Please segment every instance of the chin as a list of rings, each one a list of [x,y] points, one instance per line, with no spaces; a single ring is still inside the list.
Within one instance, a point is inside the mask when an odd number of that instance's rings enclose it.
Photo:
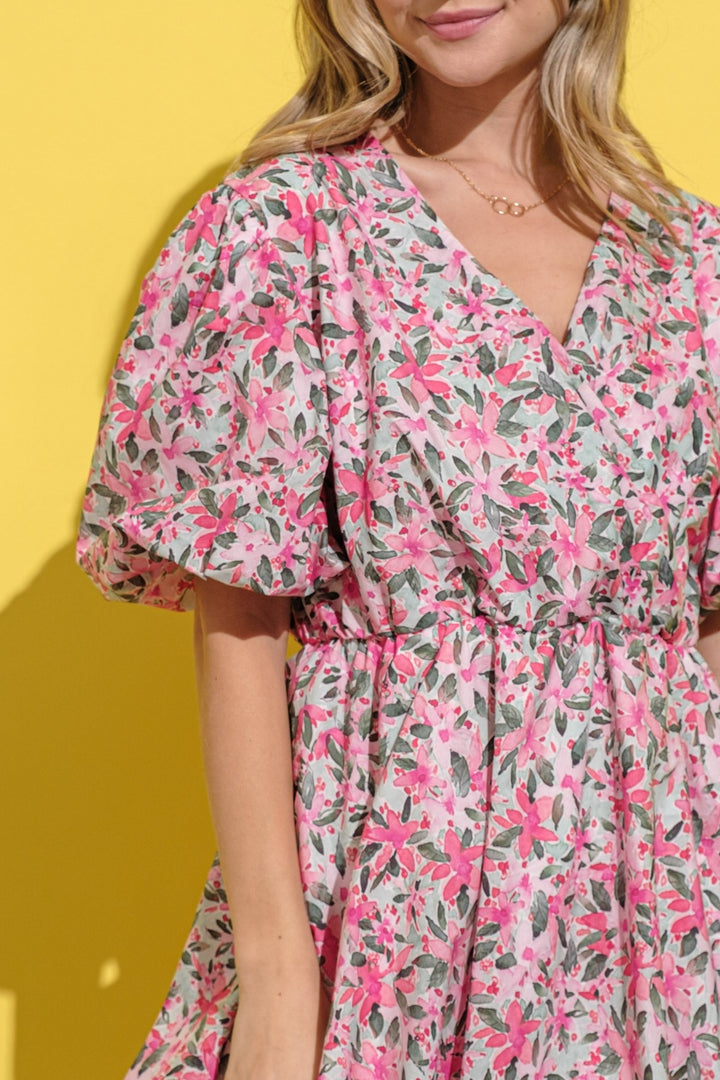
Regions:
[[[418,58],[416,62],[426,73],[448,86],[460,89],[477,87],[490,84],[495,80],[504,77],[518,65],[509,62],[505,63],[499,62],[496,54],[491,62],[483,63],[476,53],[472,55],[454,57],[451,67],[444,56],[441,63],[436,57]]]

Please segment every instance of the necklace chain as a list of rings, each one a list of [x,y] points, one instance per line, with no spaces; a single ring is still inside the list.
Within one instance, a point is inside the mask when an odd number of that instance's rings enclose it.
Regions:
[[[429,154],[416,144],[409,135],[404,127],[400,127],[400,131],[409,144],[422,155],[439,161],[443,161],[451,165],[478,194],[489,203],[493,211],[502,216],[520,217],[531,210],[550,201],[571,179],[569,174],[543,199],[532,204],[524,204],[512,200],[505,195],[491,194],[486,193],[479,189],[468,175],[454,162],[445,156]]]

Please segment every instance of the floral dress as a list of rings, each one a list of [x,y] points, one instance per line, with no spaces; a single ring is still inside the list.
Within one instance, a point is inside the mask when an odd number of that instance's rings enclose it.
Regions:
[[[646,213],[616,193],[609,206],[632,227],[630,239],[608,213],[599,231],[565,342],[556,341],[538,317],[457,241],[374,133],[330,150],[287,154],[233,172],[195,204],[169,238],[148,275],[106,394],[78,542],[78,562],[108,597],[187,611],[197,576],[290,598],[298,649],[286,663],[299,857],[308,915],[331,1008],[320,1071],[325,1080],[718,1080],[720,1058],[720,688],[697,649],[699,618],[720,605],[720,209],[696,197],[667,198],[680,246]],[[223,1076],[238,999],[228,904],[215,857],[167,998],[125,1080],[207,1080]]]

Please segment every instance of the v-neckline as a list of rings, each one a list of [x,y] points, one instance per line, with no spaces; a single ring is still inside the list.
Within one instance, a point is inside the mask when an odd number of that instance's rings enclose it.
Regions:
[[[542,334],[566,355],[572,346],[575,326],[585,305],[586,292],[589,286],[592,271],[601,254],[609,225],[612,220],[611,214],[619,208],[615,191],[610,192],[605,211],[583,274],[581,283],[570,316],[565,336],[562,341],[551,332],[542,318],[504,281],[481,263],[461,242],[419,190],[395,157],[372,131],[368,129],[361,141],[364,148],[373,147],[380,151],[409,195],[413,197],[422,212],[433,224],[448,251],[472,267],[475,273],[491,279],[513,302],[520,309],[525,311],[527,319],[535,324]]]

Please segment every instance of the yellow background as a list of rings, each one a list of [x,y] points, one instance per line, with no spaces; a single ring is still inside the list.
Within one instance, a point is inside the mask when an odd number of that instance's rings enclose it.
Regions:
[[[5,13],[0,70],[7,113],[3,160],[3,410],[2,646],[3,752],[3,882],[0,913],[0,1080],[121,1080],[162,1005],[215,849],[200,763],[190,648],[191,617],[104,602],[73,563],[74,534],[105,382],[137,298],[141,279],[175,224],[201,193],[218,181],[258,124],[294,92],[299,75],[291,37],[291,0],[217,0],[206,6],[194,0],[131,0],[110,4],[89,0],[26,0]],[[720,73],[710,45],[720,39],[720,7],[712,0],[693,0],[692,10],[671,0],[638,0],[634,15],[627,96],[629,110],[684,187],[720,203]]]

